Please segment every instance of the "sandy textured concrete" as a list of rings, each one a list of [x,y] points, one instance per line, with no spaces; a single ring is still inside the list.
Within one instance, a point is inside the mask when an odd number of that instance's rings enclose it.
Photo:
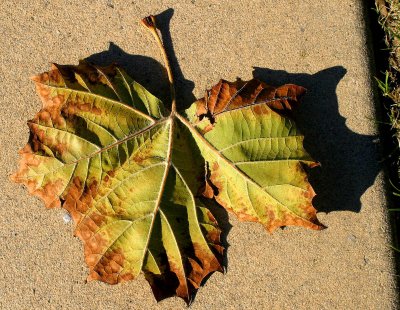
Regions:
[[[299,122],[307,137],[306,144],[312,155],[323,164],[321,169],[314,169],[311,180],[318,194],[315,203],[320,212],[318,217],[329,228],[321,232],[292,228],[277,231],[274,235],[269,235],[260,225],[239,223],[231,216],[230,221],[233,227],[229,232],[228,271],[226,275],[214,274],[199,291],[192,309],[397,309],[391,253],[387,245],[390,241],[385,213],[386,203],[382,172],[378,164],[380,158],[375,141],[374,109],[362,4],[362,0],[298,1],[255,0],[251,1],[113,1],[1,0],[0,5],[1,44],[0,49],[0,169],[0,309],[185,309],[184,301],[172,298],[156,304],[149,287],[142,276],[136,281],[114,286],[96,282],[85,283],[87,273],[81,242],[72,236],[73,224],[63,222],[63,210],[46,210],[38,199],[28,196],[26,188],[8,182],[8,176],[17,168],[17,151],[27,142],[28,130],[25,122],[38,110],[41,104],[28,77],[47,70],[50,62],[71,63],[94,54],[92,61],[104,62],[114,58],[129,67],[128,71],[160,96],[166,90],[159,86],[161,73],[157,63],[148,57],[160,60],[160,55],[150,37],[137,23],[141,17],[173,8],[174,12],[170,25],[176,56],[174,62],[181,98],[190,101],[193,96],[199,96],[219,79],[251,78],[254,66],[256,76],[273,83],[295,82],[310,89],[298,116]],[[172,11],[162,14],[164,27]]]

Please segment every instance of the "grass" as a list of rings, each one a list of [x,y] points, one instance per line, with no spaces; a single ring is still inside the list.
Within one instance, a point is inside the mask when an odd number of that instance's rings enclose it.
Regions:
[[[389,215],[393,224],[393,243],[391,246],[396,253],[399,266],[400,248],[398,232],[400,231],[400,210],[397,206],[400,202],[400,108],[400,0],[375,0],[376,8],[375,8],[378,15],[378,22],[385,34],[384,41],[386,46],[385,50],[388,56],[386,70],[380,78],[374,77],[380,90],[387,113],[387,118],[391,128],[394,147],[396,149],[395,156],[391,156],[390,171],[389,173],[390,177],[389,181],[393,190],[392,192],[396,206],[393,208],[389,209]]]
[[[376,81],[380,90],[382,91],[383,96],[387,97],[390,96],[389,78],[389,72],[387,71],[386,70],[385,77],[384,81],[382,81],[376,77],[375,78]]]

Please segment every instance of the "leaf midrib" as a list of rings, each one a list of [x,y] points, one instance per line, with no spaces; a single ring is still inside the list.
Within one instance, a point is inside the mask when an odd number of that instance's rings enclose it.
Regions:
[[[230,145],[218,151],[222,153],[227,150],[235,147],[239,145],[255,141],[261,140],[265,140],[284,139],[289,139],[293,138],[297,139],[300,138],[300,139],[304,137],[300,135],[288,135],[290,136],[276,137],[267,137],[253,138],[245,139]]]
[[[171,115],[166,119],[170,123],[170,127],[168,139],[169,139],[168,144],[167,154],[165,162],[166,162],[166,166],[164,172],[161,182],[160,188],[153,213],[153,217],[149,228],[149,232],[146,243],[143,249],[143,254],[141,259],[142,263],[140,270],[143,270],[145,258],[146,253],[149,246],[150,241],[155,221],[156,215],[160,207],[161,202],[162,198],[165,188],[169,171],[171,166],[172,155],[173,141],[173,135],[175,126],[174,125],[174,117],[175,113],[171,111]]]
[[[288,100],[292,99],[292,98],[287,96],[283,96],[278,98],[273,98],[258,102],[253,101],[252,103],[246,105],[233,108],[228,110],[224,110],[213,114],[214,117],[227,112],[235,111],[245,109],[249,107],[265,104],[270,103],[277,101]]]

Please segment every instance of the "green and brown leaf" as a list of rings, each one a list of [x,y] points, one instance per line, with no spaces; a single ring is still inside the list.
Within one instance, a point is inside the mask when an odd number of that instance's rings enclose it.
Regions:
[[[28,124],[30,131],[29,143],[21,150],[20,168],[12,177],[14,181],[26,185],[30,193],[43,199],[47,208],[62,206],[70,213],[76,224],[75,234],[84,242],[85,259],[90,271],[89,278],[113,284],[132,279],[143,273],[150,284],[157,300],[176,294],[190,304],[193,294],[206,276],[215,271],[222,271],[223,247],[220,240],[221,229],[211,212],[206,206],[208,199],[215,199],[221,206],[237,215],[240,220],[259,222],[270,232],[278,227],[292,225],[321,229],[312,204],[314,193],[302,165],[312,167],[316,164],[303,148],[303,138],[290,116],[293,107],[304,92],[302,87],[290,85],[274,88],[257,80],[229,82],[222,80],[186,111],[167,113],[162,102],[133,80],[118,66],[98,67],[81,61],[78,66],[53,65],[50,71],[33,78],[44,106]]]

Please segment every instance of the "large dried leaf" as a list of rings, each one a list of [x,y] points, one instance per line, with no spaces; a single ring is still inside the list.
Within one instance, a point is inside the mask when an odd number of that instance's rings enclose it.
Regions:
[[[89,279],[96,279],[112,284],[132,279],[143,273],[151,285],[157,300],[176,294],[190,303],[192,294],[210,272],[221,271],[223,248],[220,241],[220,228],[210,211],[203,203],[212,197],[222,206],[238,215],[241,220],[261,222],[269,231],[284,225],[297,225],[320,230],[311,201],[314,194],[301,165],[316,165],[303,148],[303,139],[290,116],[292,106],[305,89],[290,84],[275,89],[256,80],[231,82],[221,81],[182,115],[172,112],[168,117],[161,102],[116,66],[101,68],[82,62],[77,66],[53,65],[53,70],[33,78],[44,106],[28,124],[31,132],[29,142],[21,152],[20,169],[13,177],[16,182],[25,183],[31,193],[42,198],[47,207],[61,206],[70,212],[76,224],[76,235],[84,241],[85,259],[90,269]]]
[[[222,247],[219,239],[220,231],[214,218],[195,196],[198,188],[197,183],[204,171],[204,164],[187,128],[172,118],[162,118],[157,121],[154,117],[161,117],[162,108],[156,99],[139,85],[131,81],[122,70],[115,67],[96,68],[87,64],[81,64],[77,67],[56,65],[53,70],[33,78],[43,102],[43,108],[28,124],[31,131],[30,141],[21,153],[20,169],[14,177],[15,181],[25,183],[33,194],[43,198],[47,207],[62,206],[70,212],[76,224],[76,235],[83,240],[85,248],[85,258],[90,270],[89,279],[97,279],[112,284],[131,279],[144,272],[153,289],[157,299],[176,294],[189,302],[191,294],[199,285],[206,275],[221,268]]]

